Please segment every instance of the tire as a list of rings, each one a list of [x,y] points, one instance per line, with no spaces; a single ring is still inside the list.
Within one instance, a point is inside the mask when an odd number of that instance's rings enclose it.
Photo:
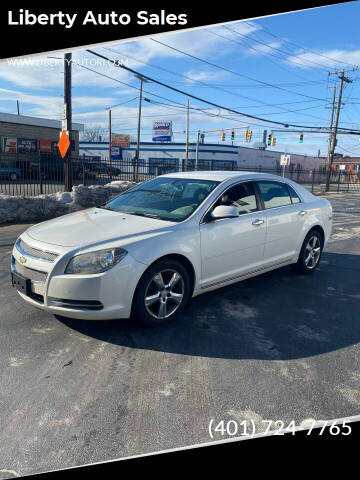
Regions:
[[[323,249],[323,240],[321,234],[316,230],[311,230],[307,235],[304,240],[299,256],[297,263],[292,266],[298,274],[310,274],[316,269],[319,264],[321,257]]]
[[[132,312],[137,321],[148,327],[154,327],[166,324],[177,319],[181,314],[187,305],[190,295],[190,287],[191,283],[187,270],[180,262],[169,259],[164,259],[156,262],[145,271],[139,282],[135,292]],[[173,283],[172,288],[169,284]]]
[[[11,172],[13,173],[10,173],[9,177],[11,181],[16,181],[17,179],[17,174],[15,172]]]

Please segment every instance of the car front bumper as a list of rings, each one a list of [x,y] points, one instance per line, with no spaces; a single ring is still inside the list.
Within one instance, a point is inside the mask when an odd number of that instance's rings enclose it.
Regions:
[[[130,317],[133,296],[138,282],[146,266],[136,260],[129,254],[118,264],[106,272],[92,275],[72,275],[63,273],[69,257],[65,252],[61,252],[55,262],[48,262],[29,256],[19,251],[15,245],[12,253],[11,270],[26,278],[31,278],[31,286],[29,296],[19,291],[19,295],[27,302],[32,305],[55,315],[78,319],[92,320],[113,319],[124,319]],[[38,243],[30,242],[25,236],[24,241],[35,248],[39,248]]]

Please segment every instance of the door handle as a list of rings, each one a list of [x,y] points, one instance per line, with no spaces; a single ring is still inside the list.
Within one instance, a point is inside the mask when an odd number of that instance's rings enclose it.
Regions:
[[[264,220],[260,219],[257,219],[253,221],[252,224],[252,225],[256,226],[260,225],[264,223]]]
[[[308,212],[304,210],[301,210],[298,214],[301,216],[303,216],[307,214]]]

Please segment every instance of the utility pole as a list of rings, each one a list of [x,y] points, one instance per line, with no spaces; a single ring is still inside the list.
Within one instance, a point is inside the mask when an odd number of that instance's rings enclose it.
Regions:
[[[334,113],[335,107],[336,91],[337,87],[333,86],[328,88],[333,88],[333,93],[331,113],[330,126],[329,131],[328,152],[326,166],[326,191],[329,191],[330,187],[331,168],[330,161],[330,156],[332,148],[333,136],[333,131],[332,133],[333,125]]]
[[[337,71],[333,72],[329,72],[329,75],[336,74],[340,80],[338,99],[336,113],[335,124],[333,133],[332,137],[332,141],[329,152],[328,159],[328,166],[326,182],[326,191],[329,191],[330,187],[330,183],[331,173],[334,156],[338,126],[340,111],[341,107],[342,93],[344,85],[344,82],[349,83],[353,82],[348,78],[344,76],[345,72],[350,72],[354,71],[358,69],[358,67],[354,67],[356,68],[350,69]]]
[[[20,111],[19,102],[17,99],[17,114],[20,115]]]
[[[109,113],[108,111],[109,117],[109,156],[110,174],[110,179],[112,179],[112,131],[111,114],[111,110],[109,107]]]
[[[186,106],[186,142],[185,157],[185,161],[184,170],[187,171],[188,171],[189,150],[189,100],[187,97]]]
[[[70,146],[64,158],[64,177],[65,191],[70,192],[72,189],[72,160],[71,153],[73,140],[72,137],[72,107],[71,90],[72,86],[71,71],[72,54],[67,52],[64,56],[64,109],[63,130],[67,130],[70,141]]]
[[[139,75],[135,75],[140,81],[139,107],[138,108],[138,117],[137,138],[137,145],[135,158],[134,171],[134,181],[137,181],[138,179],[139,162],[140,156],[140,143],[141,121],[141,116],[142,102],[143,82],[147,81],[143,76]]]

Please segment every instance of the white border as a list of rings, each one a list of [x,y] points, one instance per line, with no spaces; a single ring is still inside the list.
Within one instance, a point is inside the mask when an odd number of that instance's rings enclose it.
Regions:
[[[182,447],[178,447],[173,449],[169,449],[141,454],[102,461],[92,463],[46,471],[34,473],[30,475],[39,475],[44,473],[48,473],[61,471],[72,470],[77,468],[88,467],[94,465],[99,465],[145,457],[169,453],[204,447],[221,444],[224,444],[259,438],[274,436],[278,430],[274,429],[267,433],[262,432],[257,434],[230,438],[222,440],[206,442]],[[294,428],[294,432],[305,431],[310,429],[323,428],[325,421],[327,424],[325,430],[333,425],[337,425],[345,422],[352,423],[360,420],[360,415],[338,418],[331,420],[319,420],[314,423],[302,426],[298,426]],[[319,436],[317,432],[309,434],[309,438],[313,438],[315,436]],[[282,435],[293,436],[291,432],[287,432]]]

